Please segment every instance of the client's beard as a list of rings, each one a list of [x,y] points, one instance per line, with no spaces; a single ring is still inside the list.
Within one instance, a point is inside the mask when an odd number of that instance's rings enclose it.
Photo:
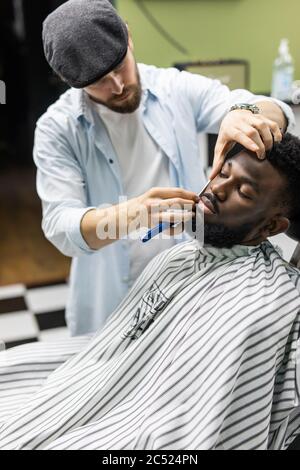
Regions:
[[[252,227],[252,224],[245,224],[235,229],[226,227],[224,224],[204,224],[204,240],[205,244],[209,244],[219,248],[230,248],[237,244],[241,244],[249,233]]]
[[[185,231],[193,238],[197,239],[201,245],[208,244],[220,248],[231,248],[235,245],[242,243],[253,227],[252,223],[243,224],[237,228],[229,228],[223,224],[212,223],[212,224],[205,223],[205,217],[201,210],[197,208],[196,213],[196,217],[189,223],[185,225]]]

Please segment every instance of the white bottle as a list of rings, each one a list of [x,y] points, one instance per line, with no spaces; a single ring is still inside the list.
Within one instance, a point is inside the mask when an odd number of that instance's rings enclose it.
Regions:
[[[271,96],[278,99],[285,101],[290,101],[291,97],[292,85],[294,78],[294,67],[293,60],[290,54],[289,50],[288,39],[282,39],[280,43],[279,50],[279,56],[275,60],[273,66],[272,87]]]

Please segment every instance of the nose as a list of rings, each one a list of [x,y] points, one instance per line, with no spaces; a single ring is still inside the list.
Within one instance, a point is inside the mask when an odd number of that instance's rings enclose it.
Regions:
[[[121,77],[117,74],[114,72],[112,72],[110,76],[110,80],[111,92],[115,95],[121,95],[123,92],[124,88],[124,84]]]
[[[210,188],[212,192],[216,197],[219,201],[224,202],[226,199],[228,194],[229,184],[226,180],[223,180],[217,177],[218,178],[215,178],[211,184]]]

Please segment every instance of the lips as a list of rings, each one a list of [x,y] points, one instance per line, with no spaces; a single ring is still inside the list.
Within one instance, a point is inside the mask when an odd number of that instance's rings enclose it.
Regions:
[[[128,98],[130,94],[129,92],[124,95],[117,98],[117,101],[122,101]]]
[[[209,213],[215,214],[217,213],[216,209],[212,201],[205,195],[201,196],[201,198],[203,205],[211,212]]]

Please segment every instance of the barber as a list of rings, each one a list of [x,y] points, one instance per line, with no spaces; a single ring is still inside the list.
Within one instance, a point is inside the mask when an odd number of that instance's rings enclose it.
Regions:
[[[143,225],[139,218],[143,208],[150,212],[154,206],[158,220],[168,220],[168,208],[175,203],[180,207],[188,205],[191,209],[198,199],[197,193],[205,181],[202,161],[198,151],[198,132],[219,133],[212,177],[217,173],[227,152],[235,140],[254,152],[261,159],[272,145],[272,139],[279,142],[288,123],[293,124],[292,111],[283,103],[254,95],[244,90],[231,91],[218,81],[172,69],[160,69],[142,64],[137,65],[134,56],[133,43],[126,25],[107,0],[69,0],[49,15],[43,25],[43,40],[45,55],[53,71],[71,87],[38,121],[35,136],[34,158],[37,168],[37,190],[43,205],[43,229],[46,236],[63,254],[73,257],[70,278],[70,295],[67,306],[67,322],[72,334],[92,333],[103,324],[108,316],[122,300],[131,285],[149,261],[157,254],[175,243],[174,239],[155,239],[144,246],[139,240],[124,238],[136,223]],[[108,237],[98,236],[115,224],[115,234]],[[178,214],[183,220],[187,213]]]

